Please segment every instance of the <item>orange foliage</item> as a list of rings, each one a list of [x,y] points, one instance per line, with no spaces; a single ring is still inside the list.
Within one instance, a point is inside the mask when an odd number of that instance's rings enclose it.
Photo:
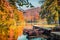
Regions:
[[[10,4],[6,0],[1,0],[1,4],[0,7],[2,7],[2,9],[0,11],[1,18],[0,18],[0,25],[3,24],[2,27],[0,30],[4,30],[0,34],[2,36],[2,38],[0,37],[2,40],[6,40],[7,39],[7,40],[13,40],[13,35],[15,37],[16,40],[18,36],[23,34],[23,29],[25,24],[24,17],[23,17],[23,12],[22,11],[20,11],[13,6],[10,6]],[[4,32],[5,35],[4,36],[2,34]],[[6,37],[9,35],[9,38]],[[8,28],[8,29],[5,29]],[[3,11],[2,10],[3,9]],[[5,28],[5,27],[7,27]],[[3,28],[4,28],[4,29]],[[7,32],[7,33],[6,33]],[[5,36],[5,37],[4,37]]]

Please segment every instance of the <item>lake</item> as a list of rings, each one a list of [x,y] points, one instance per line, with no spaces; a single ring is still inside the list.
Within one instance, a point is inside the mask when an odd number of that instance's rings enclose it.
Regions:
[[[23,36],[18,36],[17,40],[29,40],[25,37],[27,37],[27,35],[21,35]],[[29,39],[32,40],[47,40],[43,38],[31,38],[33,39]]]

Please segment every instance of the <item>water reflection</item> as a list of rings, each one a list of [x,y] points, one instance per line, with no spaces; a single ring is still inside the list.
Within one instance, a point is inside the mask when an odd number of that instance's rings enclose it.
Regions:
[[[27,35],[21,35],[23,36],[18,36],[18,39],[16,40],[29,40],[25,37],[27,37]]]
[[[23,36],[18,36],[18,39],[16,40],[28,40],[26,37],[28,36],[26,35],[21,35]],[[47,39],[39,38],[34,38],[32,39],[29,40],[46,40]]]

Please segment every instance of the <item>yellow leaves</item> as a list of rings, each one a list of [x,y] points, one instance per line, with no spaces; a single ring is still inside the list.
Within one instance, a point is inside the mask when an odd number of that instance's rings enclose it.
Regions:
[[[1,10],[0,9],[0,14],[2,14]]]
[[[8,28],[11,29],[15,30],[17,27],[16,25],[12,25]]]
[[[22,35],[23,33],[23,27],[22,26],[18,26],[17,29],[17,35]],[[18,30],[19,30],[19,31],[18,32]]]
[[[5,32],[3,30],[2,35],[5,35]]]
[[[24,20],[23,13],[22,11],[18,11],[18,15],[21,22],[22,21]]]
[[[16,24],[15,20],[10,18],[7,22],[9,23],[7,24],[15,25],[16,25]]]
[[[25,25],[24,17],[23,16],[23,12],[16,9],[15,8],[14,13],[19,16],[17,17],[19,20],[15,22],[19,22],[16,24],[18,25],[15,31],[16,33],[16,35],[22,35],[23,34],[23,30]],[[18,32],[18,30],[19,30],[19,31]]]
[[[16,9],[15,8],[14,13],[16,13],[16,16],[17,14],[19,18],[19,22],[20,20],[21,22],[24,21],[23,12]]]
[[[3,4],[3,6],[1,6],[4,9],[4,11],[2,11],[0,10],[0,15],[3,16],[0,19],[2,19],[2,20],[0,20],[0,24],[2,24],[3,23],[3,25],[7,25],[7,26],[3,26],[9,28],[9,30],[7,30],[9,32],[7,33],[10,37],[13,37],[13,34],[14,36],[18,36],[23,34],[23,30],[25,25],[25,21],[24,21],[23,12],[18,10],[18,9],[16,9],[15,7],[11,7],[7,1],[4,0],[1,1],[6,4]],[[3,34],[4,35],[6,33],[6,30],[3,31],[1,34]],[[16,20],[15,17],[18,18],[19,20]],[[15,13],[18,17],[15,16]],[[3,2],[3,1],[5,1],[5,2]],[[17,25],[19,25],[17,26]],[[14,10],[14,11],[13,11]],[[18,23],[17,23],[18,22]],[[2,27],[3,28],[3,27]],[[4,32],[5,31],[5,32]],[[15,34],[15,35],[14,35]]]

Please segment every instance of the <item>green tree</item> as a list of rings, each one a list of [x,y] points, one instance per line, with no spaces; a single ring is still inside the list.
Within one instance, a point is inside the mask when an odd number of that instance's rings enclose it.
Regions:
[[[16,2],[18,6],[22,6],[25,5],[27,7],[35,7],[27,0],[8,0],[10,4],[16,6]]]

